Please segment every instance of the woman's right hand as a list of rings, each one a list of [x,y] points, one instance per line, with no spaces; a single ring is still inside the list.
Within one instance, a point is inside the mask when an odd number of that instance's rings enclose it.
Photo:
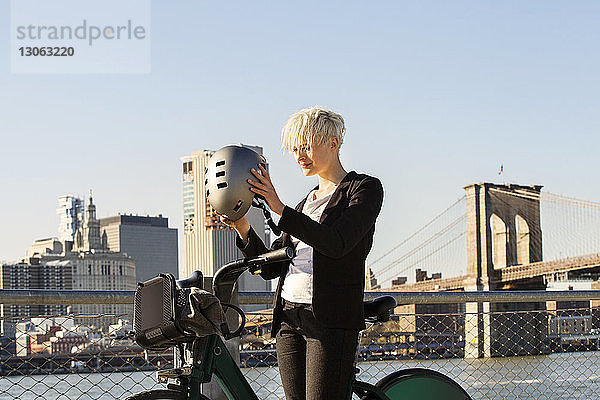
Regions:
[[[238,234],[242,240],[245,245],[248,239],[248,234],[250,229],[250,225],[248,220],[245,216],[235,221],[233,221],[223,215],[219,215],[220,217],[220,221],[224,224],[236,230]]]

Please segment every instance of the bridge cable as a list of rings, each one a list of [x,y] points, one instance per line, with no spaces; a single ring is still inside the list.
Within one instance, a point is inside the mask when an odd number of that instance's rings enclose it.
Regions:
[[[377,270],[377,275],[381,276],[416,253],[430,244],[435,240],[439,238],[448,232],[453,228],[465,220],[466,220],[466,213],[453,220],[450,224],[449,224],[444,227],[439,231],[434,234],[409,251],[403,254],[388,264],[384,268]],[[439,249],[431,253],[431,254],[435,254]],[[371,268],[373,264],[369,264],[369,268]],[[445,247],[444,245],[441,247]]]
[[[444,210],[415,232],[396,245],[390,250],[370,263],[369,266],[373,265],[380,261],[391,253],[398,248],[406,243],[411,239],[431,225],[440,218],[452,208],[466,198],[466,195],[464,195],[458,199]]]

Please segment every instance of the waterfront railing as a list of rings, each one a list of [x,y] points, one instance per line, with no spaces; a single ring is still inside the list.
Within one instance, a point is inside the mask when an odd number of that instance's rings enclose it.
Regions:
[[[361,335],[357,356],[360,379],[374,383],[394,370],[409,368],[429,368],[448,375],[466,389],[473,399],[569,399],[600,398],[600,291],[491,291],[487,292],[367,292],[364,297],[371,298],[386,294],[394,296],[399,304],[389,322],[368,327]],[[0,399],[120,399],[142,390],[158,387],[154,379],[155,370],[173,365],[172,352],[147,352],[130,339],[133,291],[90,291],[0,290],[0,322],[2,330],[0,346]],[[261,399],[283,398],[273,341],[270,337],[272,292],[240,292],[238,301],[248,309],[246,332],[239,342],[240,362],[243,372]],[[43,308],[50,311],[44,315],[32,315],[33,310],[38,314]]]

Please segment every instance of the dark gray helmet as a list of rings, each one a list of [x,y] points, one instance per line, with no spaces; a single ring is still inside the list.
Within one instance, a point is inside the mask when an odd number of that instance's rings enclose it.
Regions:
[[[215,152],[209,161],[205,174],[206,195],[211,206],[219,213],[234,221],[243,217],[251,206],[255,194],[249,190],[251,185],[246,180],[255,178],[250,171],[253,167],[257,171],[259,162],[266,167],[266,158],[249,148],[241,145],[231,145],[222,148]]]

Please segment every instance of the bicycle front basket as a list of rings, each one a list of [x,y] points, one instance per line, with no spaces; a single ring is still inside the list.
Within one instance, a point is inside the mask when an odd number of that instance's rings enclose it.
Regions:
[[[181,294],[176,285],[175,278],[170,274],[160,274],[159,276],[142,283],[138,283],[134,301],[134,324],[135,340],[142,348],[154,350],[163,350],[178,344],[192,339],[180,327],[176,317],[182,300],[178,298]]]

